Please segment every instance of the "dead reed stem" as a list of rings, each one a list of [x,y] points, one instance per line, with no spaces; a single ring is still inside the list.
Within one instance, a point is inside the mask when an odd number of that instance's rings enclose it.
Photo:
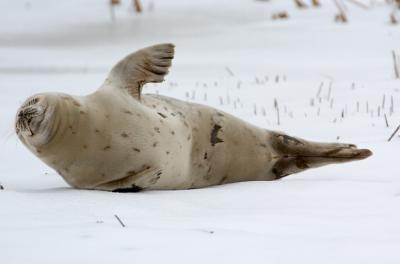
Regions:
[[[400,74],[399,65],[397,60],[397,56],[395,51],[393,49],[392,51],[392,55],[394,66],[394,70],[396,79],[399,79],[400,78]]]
[[[398,126],[397,127],[390,137],[389,137],[388,141],[389,143],[396,134],[399,130],[400,129],[400,125]]]
[[[142,13],[143,9],[142,8],[142,4],[141,6],[140,0],[133,0],[133,2],[134,8],[136,13]]]
[[[121,226],[125,228],[126,226],[125,225],[119,217],[119,216],[115,214],[114,217],[115,215],[115,217],[121,225]]]

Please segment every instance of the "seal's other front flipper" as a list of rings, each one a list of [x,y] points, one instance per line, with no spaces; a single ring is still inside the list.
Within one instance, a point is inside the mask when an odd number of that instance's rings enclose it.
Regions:
[[[149,167],[137,173],[133,171],[129,171],[124,178],[105,183],[100,184],[92,189],[107,191],[120,192],[138,192],[144,189],[146,189],[153,185],[157,183],[157,181],[161,178],[162,172],[161,170],[155,168]]]

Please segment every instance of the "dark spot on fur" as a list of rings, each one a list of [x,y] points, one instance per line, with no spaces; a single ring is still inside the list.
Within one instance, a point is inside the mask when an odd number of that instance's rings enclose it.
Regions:
[[[260,147],[267,148],[267,145],[262,143],[258,145],[262,146]]]
[[[111,147],[108,145],[104,147],[103,150],[105,150],[105,151],[110,149]]]
[[[272,172],[275,176],[279,176],[277,175],[279,174],[277,169],[275,167],[274,169],[273,167]]]
[[[166,151],[166,154],[169,155],[171,153],[168,151]]]
[[[154,127],[154,130],[158,133],[160,133],[160,128],[158,127]]]
[[[172,112],[169,114],[172,116],[176,116],[176,114]]]
[[[109,115],[107,113],[105,116],[106,119],[109,119]]]
[[[188,125],[186,121],[184,121],[184,126],[187,127],[188,127]]]
[[[128,138],[129,136],[126,132],[122,132],[124,133],[121,133],[121,136],[124,138]]]
[[[218,116],[223,117],[224,115],[222,113],[218,112],[217,113]]]
[[[168,108],[165,106],[164,105],[163,109],[168,112]]]
[[[83,145],[83,149],[87,149],[89,147],[87,145]]]
[[[154,142],[152,146],[155,147],[158,145],[158,142]]]
[[[127,188],[121,188],[113,190],[112,192],[125,193],[130,193],[139,192],[144,189],[140,187],[133,184],[131,187]]]
[[[208,153],[206,151],[204,154],[204,159],[206,160],[208,157]]]
[[[155,106],[153,103],[152,108],[156,108],[156,104]]]
[[[157,172],[157,176],[158,176],[162,175],[162,171],[158,171],[160,172]]]
[[[156,113],[161,116],[161,117],[165,119],[166,118],[168,117],[162,113],[158,112]]]
[[[173,135],[175,135],[175,131],[173,131],[169,132]]]
[[[82,115],[86,114],[86,112],[85,112],[81,110],[81,111],[78,112]]]
[[[189,134],[187,137],[188,142],[191,138],[191,135]]]
[[[218,138],[218,133],[219,131],[222,127],[219,125],[215,124],[211,132],[211,145],[214,146],[219,143],[225,142],[222,139]]]
[[[137,152],[141,152],[141,150],[137,148],[132,148],[133,150]]]
[[[148,165],[144,164],[143,166],[142,164],[142,169],[145,170],[145,169],[149,169],[152,168]]]
[[[132,115],[134,114],[130,111],[125,109],[123,109],[123,113],[131,115]]]
[[[99,133],[101,132],[97,129],[95,129],[95,133]]]
[[[136,113],[136,116],[141,117],[141,114],[140,113]]]

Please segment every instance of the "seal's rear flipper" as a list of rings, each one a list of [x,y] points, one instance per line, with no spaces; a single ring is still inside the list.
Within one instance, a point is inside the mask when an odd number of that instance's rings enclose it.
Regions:
[[[321,143],[308,141],[283,134],[273,133],[271,140],[272,145],[277,154],[274,158],[277,160],[272,170],[277,179],[284,177],[293,173],[299,172],[310,168],[314,168],[337,163],[341,163],[365,159],[373,154],[369,149],[357,149],[356,145],[350,144],[328,143]]]
[[[143,85],[150,82],[158,83],[163,81],[165,76],[168,72],[169,67],[171,66],[171,62],[174,56],[174,44],[160,44],[139,50],[129,55],[115,65],[111,71],[106,81],[112,83],[112,86],[128,91],[132,96],[139,100],[140,100],[141,92]]]

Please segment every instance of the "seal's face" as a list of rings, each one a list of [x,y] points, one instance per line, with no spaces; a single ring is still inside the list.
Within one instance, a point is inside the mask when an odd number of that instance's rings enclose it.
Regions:
[[[38,94],[40,95],[35,95],[27,99],[18,110],[16,115],[15,128],[17,134],[26,144],[33,145],[40,145],[46,143],[50,129],[50,126],[52,122],[55,105],[51,97],[44,94]]]

